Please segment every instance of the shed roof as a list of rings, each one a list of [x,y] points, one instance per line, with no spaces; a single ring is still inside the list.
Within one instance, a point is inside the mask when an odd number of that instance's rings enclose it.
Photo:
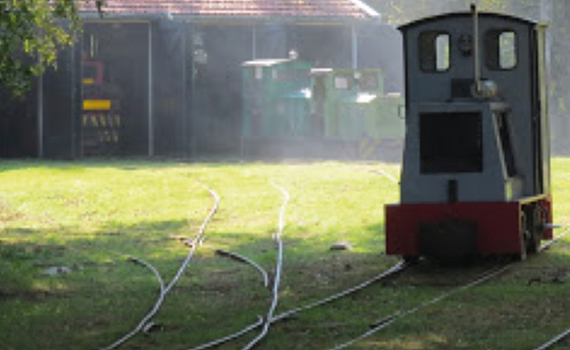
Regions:
[[[105,16],[131,16],[150,17],[160,15],[172,17],[195,17],[203,19],[214,18],[242,18],[255,20],[261,18],[286,19],[296,19],[309,20],[313,19],[326,20],[363,20],[379,18],[379,14],[361,0],[105,0],[103,10]],[[97,10],[92,0],[82,6],[81,12],[85,15],[96,14]]]
[[[288,62],[292,62],[294,60],[288,59],[259,59],[257,60],[247,61],[242,64],[242,66],[251,67],[269,67],[280,64]]]

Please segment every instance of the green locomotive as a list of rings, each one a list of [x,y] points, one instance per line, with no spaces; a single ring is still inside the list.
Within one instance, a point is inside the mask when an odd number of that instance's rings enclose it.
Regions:
[[[246,154],[260,154],[252,150],[263,149],[265,154],[276,155],[276,150],[291,150],[288,155],[299,156],[346,156],[364,158],[375,158],[380,149],[400,145],[404,135],[403,98],[398,94],[386,94],[384,90],[384,77],[380,69],[348,69],[312,68],[309,63],[294,59],[265,59],[243,63],[243,118],[242,143]]]

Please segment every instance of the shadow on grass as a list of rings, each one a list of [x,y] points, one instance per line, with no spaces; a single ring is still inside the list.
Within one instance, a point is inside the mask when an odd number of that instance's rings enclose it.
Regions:
[[[157,299],[158,285],[151,272],[126,261],[128,255],[145,259],[156,267],[167,281],[173,276],[189,250],[167,231],[183,228],[188,222],[146,222],[98,232],[88,236],[67,237],[63,243],[39,239],[48,232],[27,230],[26,242],[0,241],[0,346],[9,349],[63,349],[76,348],[95,349],[106,346],[133,328]],[[496,348],[498,339],[485,341],[474,336],[474,328],[480,328],[500,334],[510,334],[512,327],[507,324],[501,328],[489,320],[510,318],[517,319],[530,335],[523,345],[539,343],[550,334],[570,323],[564,312],[570,305],[559,296],[569,289],[567,283],[550,283],[547,277],[554,273],[570,272],[569,244],[565,240],[550,250],[517,265],[499,279],[450,300],[397,323],[354,348],[406,349],[410,346],[423,350]],[[272,272],[276,256],[274,243],[269,235],[263,240],[255,233],[217,232],[199,249],[192,263],[170,295],[155,320],[161,326],[160,331],[144,336],[138,336],[123,348],[134,349],[145,347],[183,349],[229,334],[254,321],[267,310],[271,293],[262,285],[259,273],[252,268],[228,259],[216,256],[213,248],[220,247],[246,255]],[[329,348],[368,330],[368,325],[400,309],[410,307],[448,289],[451,284],[413,283],[413,274],[394,283],[373,285],[354,295],[274,325],[269,338],[261,344],[260,349],[288,349]],[[379,253],[382,249],[368,252],[346,251],[329,251],[327,243],[287,239],[285,234],[285,258],[279,310],[287,310],[330,295],[370,278],[393,264],[395,260]],[[465,279],[466,272],[460,268],[437,272],[437,279]],[[48,276],[41,273],[50,266],[68,266],[72,273]],[[536,325],[535,319],[546,301],[550,307],[549,318]],[[529,285],[528,281],[542,275],[544,280]],[[420,272],[422,278],[434,277],[434,272]],[[514,349],[522,344],[517,341],[503,349]],[[366,228],[373,231],[380,230],[382,223]],[[251,338],[246,337],[236,343],[241,344]],[[4,232],[12,238],[17,232]],[[470,311],[457,313],[458,307]],[[35,336],[22,337],[22,333]]]
[[[230,166],[249,166],[257,164],[268,165],[281,165],[286,164],[290,165],[317,164],[327,162],[361,163],[370,161],[375,162],[382,162],[395,165],[400,164],[400,160],[392,157],[371,160],[361,159],[309,158],[305,159],[301,158],[281,158],[277,157],[267,158],[241,158],[205,157],[196,159],[180,158],[164,158],[156,157],[154,158],[142,157],[125,159],[119,158],[95,158],[64,160],[24,159],[11,160],[0,159],[0,173],[24,169],[44,169],[48,168],[55,171],[71,171],[76,172],[82,169],[97,168],[109,168],[130,171],[145,169],[158,169],[174,167],[198,167],[217,168]]]
[[[61,227],[61,237],[54,236],[53,230],[38,230],[23,228],[4,230],[0,245],[0,340],[0,347],[10,349],[48,349],[97,348],[107,345],[131,329],[152,305],[157,295],[158,285],[151,272],[126,261],[128,255],[144,259],[156,266],[167,282],[174,275],[189,250],[169,231],[178,232],[189,226],[187,220],[159,222],[145,222],[124,226],[113,223],[92,234],[73,234],[74,228]],[[219,247],[242,254],[259,263],[271,274],[277,257],[270,232],[264,240],[258,234],[231,232],[210,233],[205,245],[199,248],[192,263],[172,292],[156,320],[165,326],[163,331],[149,337],[137,337],[127,349],[152,344],[177,348],[206,341],[238,329],[266,311],[271,294],[262,284],[260,274],[253,268],[215,254],[215,248]],[[392,263],[376,253],[334,252],[328,251],[328,242],[324,243],[285,239],[284,277],[282,287],[282,307],[290,308],[343,289],[346,284],[353,284],[380,271]],[[71,272],[50,276],[43,274],[46,269],[56,266],[69,268]],[[15,336],[23,332],[35,335],[31,337]],[[199,333],[189,331],[201,328]],[[195,232],[186,236],[192,238]]]
[[[125,260],[126,254],[142,258],[156,266],[166,280],[171,279],[189,249],[169,234],[187,231],[187,227],[198,227],[201,223],[175,220],[138,222],[132,225],[109,223],[94,233],[82,233],[73,227],[60,227],[61,232],[23,228],[4,230],[0,239],[0,289],[9,290],[0,296],[0,348],[29,349],[65,349],[74,348],[95,349],[109,344],[131,329],[150,308],[157,296],[158,285],[150,272]],[[270,298],[270,292],[263,287],[258,272],[247,266],[216,256],[212,248],[220,247],[246,255],[272,272],[275,261],[275,247],[270,231],[266,234],[242,232],[208,232],[209,237],[155,319],[161,326],[160,331],[134,339],[125,349],[155,348],[184,349],[236,331],[266,312]],[[526,311],[521,306],[541,303],[546,293],[552,306],[564,306],[556,296],[566,284],[534,283],[528,287],[528,278],[510,274],[476,294],[443,307],[427,310],[417,318],[402,321],[356,347],[380,349],[513,349],[482,342],[474,333],[478,326],[490,333],[502,334],[512,331],[508,325],[517,324],[516,317],[524,318],[528,329],[547,334],[564,321],[564,315],[557,314],[556,326],[546,319],[539,325],[529,325],[535,312]],[[399,309],[412,306],[446,290],[450,284],[432,284],[433,270],[420,275],[424,281],[400,279],[398,283],[376,284],[355,295],[275,325],[268,340],[261,344],[260,349],[327,349],[367,330],[370,324]],[[353,251],[331,252],[328,247],[337,240],[321,232],[319,237],[287,239],[287,230],[293,230],[298,238],[301,227],[287,226],[285,234],[285,260],[279,310],[286,310],[327,296],[374,276],[394,263],[396,259],[383,256],[383,223],[365,227],[353,227],[354,231],[367,232],[364,239]],[[570,263],[566,253],[556,251],[522,264],[542,261],[529,275],[533,276],[544,268],[540,265],[564,265]],[[73,272],[50,277],[42,275],[42,271],[53,266],[69,266]],[[152,168],[155,163],[119,161],[116,166],[122,169]],[[461,270],[455,270],[452,277],[447,270],[438,275],[441,280],[466,277]],[[485,320],[505,319],[503,314],[513,315],[505,329]],[[92,167],[116,165],[106,160],[101,163],[93,162]],[[75,163],[62,162],[60,167],[75,167]],[[455,318],[458,308],[462,317],[459,323]],[[527,345],[541,339],[538,333]],[[90,162],[81,162],[78,167],[89,167]],[[188,164],[165,162],[166,166]],[[236,342],[224,348],[237,349]],[[515,295],[512,303],[506,295]],[[25,338],[20,334],[33,334]]]

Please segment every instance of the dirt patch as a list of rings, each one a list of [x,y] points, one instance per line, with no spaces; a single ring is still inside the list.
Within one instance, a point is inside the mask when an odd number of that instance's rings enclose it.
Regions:
[[[18,299],[30,302],[37,302],[37,303],[45,301],[49,298],[57,297],[60,298],[67,298],[71,296],[71,293],[67,292],[57,291],[59,292],[45,291],[47,290],[30,291],[18,290],[14,289],[0,288],[0,300]]]
[[[13,209],[7,204],[2,202],[0,202],[0,223],[6,223],[20,219],[24,218],[24,214]]]

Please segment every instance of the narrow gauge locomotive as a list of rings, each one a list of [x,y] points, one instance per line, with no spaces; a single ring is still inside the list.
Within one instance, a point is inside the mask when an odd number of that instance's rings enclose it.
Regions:
[[[406,131],[401,180],[401,203],[386,205],[386,253],[413,260],[421,256],[443,258],[458,258],[480,255],[513,255],[522,258],[538,249],[541,240],[552,239],[552,204],[550,192],[550,156],[545,65],[545,26],[523,19],[505,15],[478,12],[473,4],[471,12],[439,15],[414,22],[400,27],[404,39],[406,83]]]

